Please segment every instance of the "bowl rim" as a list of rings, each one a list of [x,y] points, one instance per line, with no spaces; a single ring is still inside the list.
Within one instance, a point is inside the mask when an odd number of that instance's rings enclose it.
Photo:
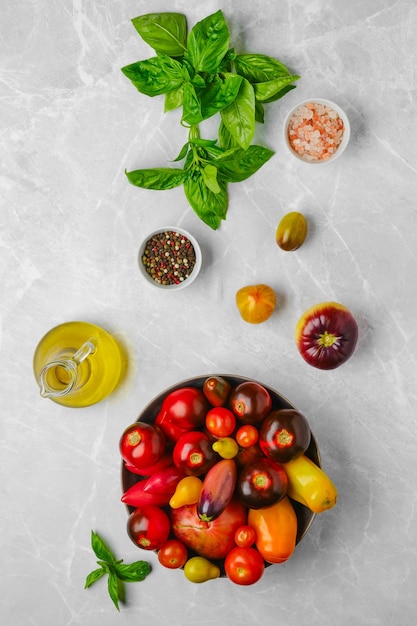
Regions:
[[[196,385],[201,389],[204,381],[209,377],[215,376],[222,377],[229,381],[239,381],[233,384],[237,384],[249,381],[258,383],[265,387],[278,401],[284,405],[280,408],[291,408],[297,410],[293,403],[280,393],[270,386],[255,379],[250,377],[246,377],[239,374],[211,373],[185,379],[174,384],[157,394],[149,401],[139,413],[135,421],[137,422],[142,421],[153,423],[159,410],[165,396],[171,392],[182,387]],[[290,500],[295,509],[298,519],[301,514],[304,518],[302,531],[297,533],[296,545],[298,545],[308,532],[317,516],[318,515],[297,502]],[[122,493],[130,486],[130,481],[133,484],[144,478],[139,475],[133,475],[126,468],[122,459],[120,476]],[[313,432],[311,430],[311,440],[309,446],[305,454],[321,467],[321,456],[318,444]],[[124,505],[128,515],[134,510],[134,506]],[[147,416],[146,413],[153,410],[154,416]]]
[[[184,228],[176,226],[162,226],[151,231],[142,241],[138,250],[137,260],[140,273],[150,285],[166,291],[177,291],[189,286],[197,277],[200,271],[202,264],[202,254],[200,245],[194,235]],[[189,277],[182,282],[178,284],[163,285],[155,281],[147,272],[142,262],[142,257],[146,244],[153,236],[166,231],[177,232],[185,236],[193,245],[196,259],[194,267]]]
[[[283,132],[284,142],[287,149],[298,161],[310,165],[320,165],[332,163],[338,158],[340,157],[345,150],[350,140],[351,128],[349,119],[343,108],[338,104],[332,100],[321,97],[311,97],[309,98],[305,98],[294,105],[288,112],[285,117],[283,125]],[[326,160],[318,160],[310,161],[297,154],[290,145],[287,132],[290,119],[296,110],[302,106],[309,103],[314,103],[326,105],[335,110],[342,119],[344,124],[344,131],[342,140],[337,150],[333,156]]]

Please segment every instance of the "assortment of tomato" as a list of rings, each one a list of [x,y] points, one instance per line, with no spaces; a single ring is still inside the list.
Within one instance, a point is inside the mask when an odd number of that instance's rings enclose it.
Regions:
[[[254,381],[228,379],[223,376],[211,376],[194,385],[186,385],[166,393],[150,424],[140,420],[126,428],[121,437],[119,447],[123,462],[124,490],[122,501],[130,508],[126,532],[138,548],[157,551],[159,563],[170,569],[182,568],[186,577],[193,582],[202,582],[225,575],[234,583],[244,585],[254,584],[260,579],[266,566],[272,563],[281,563],[290,558],[302,533],[303,509],[313,515],[329,509],[336,503],[337,491],[331,480],[309,455],[312,437],[307,419],[268,388]]]

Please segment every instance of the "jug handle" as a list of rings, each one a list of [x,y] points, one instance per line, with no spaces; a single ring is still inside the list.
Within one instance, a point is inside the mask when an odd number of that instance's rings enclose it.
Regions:
[[[47,398],[52,397],[61,397],[67,394],[73,389],[77,376],[77,366],[84,361],[87,357],[95,352],[96,348],[96,343],[94,338],[89,338],[75,353],[72,357],[54,360],[43,367],[39,375],[40,395]],[[59,390],[52,388],[47,381],[47,375],[49,370],[58,367],[63,367],[69,376],[69,381],[67,385]]]

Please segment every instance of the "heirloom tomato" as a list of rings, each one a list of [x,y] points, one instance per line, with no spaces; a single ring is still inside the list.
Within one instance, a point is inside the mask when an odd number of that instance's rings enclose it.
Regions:
[[[174,464],[188,475],[199,476],[207,472],[210,467],[218,460],[218,456],[212,448],[212,444],[210,438],[204,433],[200,431],[190,431],[181,436],[176,443],[173,450],[173,458]]]
[[[288,479],[283,467],[273,462],[266,458],[261,458],[251,464],[244,467],[240,472],[237,483],[237,489],[241,502],[247,507],[256,509],[269,506],[275,502],[280,500],[286,495],[288,484]]]
[[[244,423],[256,424],[262,421],[270,411],[272,406],[272,399],[267,389],[257,382],[251,381],[245,381],[236,386],[233,390],[229,399],[230,406],[233,412],[240,421]]]
[[[243,320],[249,323],[254,324],[262,323],[269,319],[273,313],[276,305],[276,296],[274,290],[266,284],[257,284],[243,287],[236,292],[236,303],[240,314]]]
[[[172,440],[176,440],[183,434],[188,431],[197,429],[204,425],[205,420],[205,416],[210,407],[208,401],[203,392],[194,387],[183,387],[169,393],[164,399],[160,411],[157,416],[155,421],[156,425],[160,427],[167,437]]]
[[[175,509],[186,505],[197,504],[203,485],[203,481],[196,476],[188,475],[179,482],[173,495],[169,501],[170,507]]]
[[[296,326],[295,337],[297,348],[300,354],[307,363],[319,369],[328,370],[337,368],[350,358],[355,349],[358,337],[358,326],[351,312],[344,306],[335,302],[325,302],[313,306],[302,315]]]
[[[303,244],[307,235],[307,221],[302,213],[296,212],[291,212],[284,215],[284,216],[279,223],[276,232],[276,242],[281,249],[285,251],[295,251]]]
[[[226,575],[233,582],[242,585],[250,585],[255,583],[260,580],[264,572],[265,565],[263,557],[257,549],[250,547],[235,547],[226,556],[224,564]]]
[[[205,424],[209,433],[216,437],[226,437],[232,434],[236,425],[236,418],[234,414],[231,410],[224,407],[217,407],[209,410],[205,418]]]
[[[187,560],[188,556],[188,551],[185,545],[180,541],[176,539],[169,539],[164,543],[162,544],[158,551],[158,561],[165,567],[171,569],[177,569],[183,566]]]
[[[250,526],[246,524],[241,526],[236,530],[234,538],[237,546],[242,547],[251,547],[255,543],[256,535],[255,530]]]
[[[172,531],[176,538],[198,554],[209,559],[223,559],[235,545],[234,535],[238,527],[246,524],[246,509],[237,499],[233,499],[227,506],[221,515],[212,521],[202,521],[197,512],[197,505],[188,505],[170,511]]]
[[[279,463],[285,463],[303,454],[310,444],[311,434],[310,428],[307,420],[301,413],[294,409],[283,409],[273,411],[267,416],[262,424],[260,431],[259,444],[264,454],[271,459]]]
[[[203,583],[216,578],[220,577],[220,569],[218,566],[202,556],[194,556],[186,561],[184,568],[184,575],[190,582],[197,583]]]
[[[236,440],[239,445],[243,448],[248,448],[253,445],[256,444],[259,438],[259,432],[257,428],[253,425],[249,424],[244,424],[238,429],[235,435]]]
[[[119,448],[121,456],[128,466],[143,468],[157,463],[164,456],[166,445],[166,440],[162,431],[156,426],[142,422],[136,422],[126,428],[121,437],[119,443]]]
[[[127,531],[129,536],[135,545],[146,550],[158,550],[168,538],[170,531],[170,521],[168,516],[162,508],[154,505],[146,505],[136,509],[130,514],[127,524]]]
[[[270,506],[258,509],[249,509],[248,516],[248,524],[254,528],[256,533],[256,546],[263,557],[268,563],[281,563],[289,559],[293,553],[296,544],[297,530],[297,517],[293,507],[288,497],[284,495],[284,498]]]
[[[213,407],[217,407],[225,405],[229,396],[231,389],[231,384],[223,378],[219,376],[213,376],[208,378],[204,381],[203,388],[203,392],[206,397],[210,403]]]

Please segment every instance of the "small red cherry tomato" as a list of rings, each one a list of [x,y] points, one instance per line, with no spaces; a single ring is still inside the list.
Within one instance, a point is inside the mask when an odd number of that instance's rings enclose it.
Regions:
[[[235,532],[234,538],[235,542],[238,547],[251,547],[255,543],[256,537],[256,532],[254,528],[248,525],[239,526]]]
[[[166,440],[162,431],[156,426],[143,422],[136,422],[126,428],[121,437],[119,443],[120,454],[127,465],[140,468],[154,465],[162,458],[165,452],[166,444]]]
[[[255,583],[260,580],[264,572],[265,564],[263,558],[256,548],[248,547],[234,547],[227,555],[225,559],[224,566],[226,574],[231,581],[237,584],[244,585],[250,585]]]
[[[127,531],[129,536],[135,545],[146,550],[158,550],[168,538],[171,527],[169,517],[162,508],[154,505],[146,505],[136,509],[130,514],[127,524]]]
[[[180,541],[176,539],[169,539],[158,549],[158,560],[165,568],[174,569],[180,568],[184,565],[188,558],[188,552],[186,546]]]
[[[212,448],[212,443],[208,435],[200,431],[190,431],[179,438],[174,447],[173,452],[173,458],[174,464],[188,475],[199,476],[207,472],[208,470],[219,458]]]
[[[217,407],[208,411],[205,420],[206,427],[209,433],[219,438],[227,437],[233,433],[236,425],[236,419],[234,413],[230,410],[224,407]]]
[[[267,389],[260,384],[253,381],[246,381],[236,386],[231,393],[229,400],[230,407],[238,419],[245,424],[255,424],[261,422],[271,410],[272,404],[272,399]]]
[[[231,389],[231,385],[228,381],[223,378],[219,376],[213,376],[206,379],[203,385],[203,392],[206,397],[212,406],[216,407],[225,405],[229,396]]]
[[[235,438],[240,447],[244,448],[248,448],[253,445],[256,444],[259,438],[259,432],[255,426],[250,424],[245,424],[240,427],[235,434]]]

